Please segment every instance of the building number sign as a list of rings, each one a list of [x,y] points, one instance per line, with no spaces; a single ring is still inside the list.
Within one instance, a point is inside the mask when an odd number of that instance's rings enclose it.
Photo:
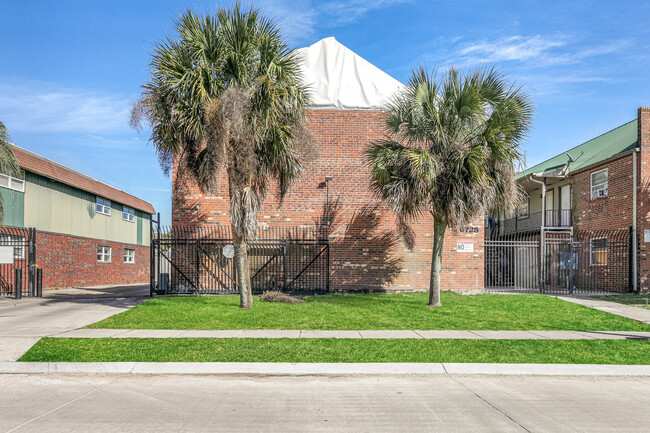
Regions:
[[[460,230],[461,233],[478,233],[479,231],[479,227],[475,226],[461,226],[459,230]]]

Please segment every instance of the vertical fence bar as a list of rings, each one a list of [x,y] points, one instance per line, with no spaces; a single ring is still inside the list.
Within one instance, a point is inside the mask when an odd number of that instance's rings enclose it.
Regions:
[[[153,297],[155,286],[154,288],[155,282],[155,275],[156,271],[154,259],[155,247],[155,240],[153,230],[153,218],[154,217],[150,216],[150,249],[149,260],[150,282],[150,297]]]
[[[14,283],[15,299],[21,299],[22,297],[22,269],[19,268],[14,270]]]
[[[574,284],[573,280],[574,276],[573,274],[574,264],[573,265],[574,259],[574,239],[573,232],[570,237],[569,248],[569,259],[568,263],[569,267],[569,294],[573,294],[574,290]]]
[[[28,288],[29,296],[31,297],[35,296],[36,270],[36,253],[35,242],[36,232],[35,228],[29,228],[28,231]],[[24,242],[20,242],[23,243],[22,247],[24,252]]]
[[[629,235],[628,241],[629,245],[628,254],[628,261],[629,287],[628,291],[638,291],[638,276],[635,272],[638,268],[635,262],[637,258],[635,253],[638,252],[638,237],[636,231],[632,230],[632,231]]]
[[[42,297],[42,271],[44,271],[40,268],[39,267],[36,271],[36,296],[38,297]]]

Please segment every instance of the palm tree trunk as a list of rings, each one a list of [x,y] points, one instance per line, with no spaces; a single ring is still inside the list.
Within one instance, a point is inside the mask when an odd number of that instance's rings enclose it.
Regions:
[[[447,226],[447,222],[446,218],[440,217],[434,217],[434,230],[432,254],[431,271],[429,293],[429,300],[428,307],[437,307],[442,306],[440,299],[440,277],[442,266],[442,257],[445,231]]]
[[[240,308],[245,309],[250,309],[252,306],[252,295],[248,257],[247,250],[247,242],[241,237],[235,234],[236,232],[233,227],[234,262],[237,275],[237,281],[240,293]]]

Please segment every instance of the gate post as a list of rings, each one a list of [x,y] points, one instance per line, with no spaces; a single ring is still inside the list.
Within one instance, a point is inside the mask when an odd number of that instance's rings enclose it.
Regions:
[[[36,274],[36,296],[38,297],[42,297],[42,269],[38,268]]]
[[[35,294],[36,270],[36,263],[35,259],[36,249],[35,243],[36,239],[36,229],[31,227],[28,231],[28,282],[29,296],[33,297]]]
[[[157,216],[157,222],[156,220],[157,228],[157,256],[156,261],[157,259],[157,264],[156,268],[158,273],[162,272],[161,271],[161,221],[160,214],[158,211]],[[155,279],[159,280],[159,275],[155,275]],[[167,294],[166,291],[165,294]]]
[[[201,289],[201,283],[200,278],[201,274],[200,267],[200,259],[201,261],[200,252],[200,239],[201,235],[200,230],[200,226],[197,230],[196,241],[194,245],[195,246],[196,274],[196,283],[195,288],[199,293]]]
[[[14,283],[15,299],[21,299],[22,295],[22,269],[18,268],[19,269],[15,269],[14,276]]]
[[[545,233],[543,225],[540,229],[540,261],[539,284],[539,289],[540,293],[543,293],[545,277]]]
[[[574,268],[574,237],[572,232],[571,234],[569,244],[569,294],[572,295],[574,291],[574,280],[573,282],[574,274],[573,272]]]
[[[282,290],[285,291],[287,290],[287,241],[283,241],[283,286]]]

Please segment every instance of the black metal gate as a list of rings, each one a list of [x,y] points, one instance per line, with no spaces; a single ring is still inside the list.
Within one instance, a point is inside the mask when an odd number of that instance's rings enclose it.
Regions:
[[[219,226],[176,226],[172,228],[162,228],[154,220],[151,237],[151,293],[164,294],[231,294],[239,291],[235,266],[233,242],[229,227]],[[327,227],[318,226],[295,228],[260,228],[258,238],[248,244],[249,269],[253,293],[259,293],[269,290],[278,290],[291,293],[319,293],[329,291],[329,242],[327,236]]]
[[[542,230],[534,232],[510,234],[497,236],[485,240],[484,246],[485,256],[485,289],[492,291],[551,293],[624,293],[632,290],[633,273],[632,250],[634,240],[631,230],[575,231],[570,228],[558,230]]]
[[[0,257],[0,295],[14,297],[18,300],[24,296],[37,297],[42,296],[42,270],[36,267],[36,228],[21,228],[6,226],[0,226]]]

